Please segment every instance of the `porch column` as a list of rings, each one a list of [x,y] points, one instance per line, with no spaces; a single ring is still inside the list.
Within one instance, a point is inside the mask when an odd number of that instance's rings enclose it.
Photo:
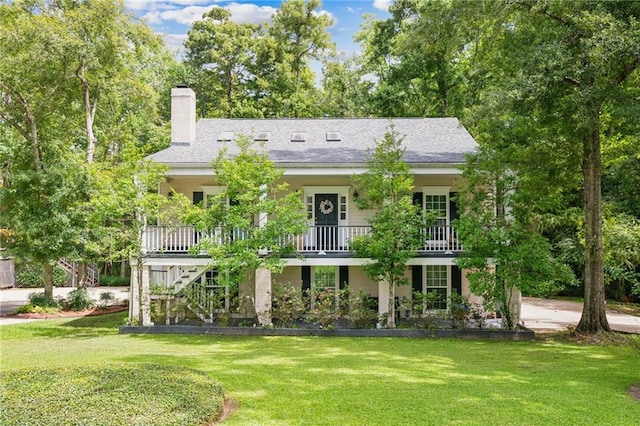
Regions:
[[[140,308],[142,312],[141,320],[142,324],[140,325],[145,326],[152,325],[150,318],[150,295],[149,291],[150,283],[150,267],[148,266],[142,265],[141,283],[140,290],[141,291],[140,298]]]
[[[389,283],[384,280],[378,282],[378,300],[379,316],[381,316],[388,313],[389,303]]]
[[[138,266],[136,262],[132,260],[131,262],[131,275],[130,279],[129,302],[129,323],[132,325],[136,324],[139,317],[140,302],[139,293],[138,270]]]
[[[260,325],[271,325],[271,272],[262,266],[255,271],[255,293],[254,306]]]
[[[511,292],[510,297],[510,310],[512,314],[513,318],[513,324],[517,326],[520,322],[521,314],[521,308],[522,294],[520,290],[516,287],[512,287],[510,291]]]

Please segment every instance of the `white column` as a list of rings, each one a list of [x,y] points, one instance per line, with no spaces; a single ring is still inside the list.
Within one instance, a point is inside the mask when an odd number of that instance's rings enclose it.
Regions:
[[[254,307],[259,321],[261,325],[271,325],[271,272],[262,266],[255,271],[255,292]]]
[[[131,263],[131,276],[130,280],[129,301],[129,323],[133,325],[133,324],[137,324],[139,318],[140,306],[139,290],[138,273],[138,266],[136,262],[132,260]]]
[[[513,324],[517,326],[520,323],[521,313],[522,292],[516,287],[512,287],[510,291],[510,309],[512,316]]]
[[[140,307],[142,311],[142,326],[146,326],[151,325],[150,314],[150,295],[149,291],[150,283],[150,267],[148,266],[142,265],[142,280],[140,300],[141,300]]]

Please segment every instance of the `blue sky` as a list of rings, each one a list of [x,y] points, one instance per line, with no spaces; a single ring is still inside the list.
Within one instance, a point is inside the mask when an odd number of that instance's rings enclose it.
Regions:
[[[126,7],[137,16],[144,19],[157,33],[162,34],[169,48],[173,51],[178,51],[186,38],[186,33],[194,21],[199,20],[206,11],[215,6],[227,8],[231,13],[231,18],[234,22],[243,23],[249,22],[254,23],[266,22],[280,5],[282,1],[258,0],[237,0],[233,1],[217,0],[125,0]],[[392,0],[325,0],[321,11],[330,15],[334,20],[334,24],[329,30],[338,49],[344,56],[350,56],[361,49],[353,40],[353,36],[363,22],[362,15],[367,13],[376,15],[380,18],[388,18],[388,8]]]

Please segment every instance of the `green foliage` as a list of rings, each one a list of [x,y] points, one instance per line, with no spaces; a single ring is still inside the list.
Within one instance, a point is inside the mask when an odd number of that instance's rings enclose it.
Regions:
[[[277,326],[288,327],[293,327],[295,323],[302,316],[309,301],[304,301],[300,288],[292,285],[287,285],[275,283],[272,288],[273,293],[272,298],[271,318]]]
[[[39,288],[44,287],[43,268],[38,265],[30,263],[16,262],[16,286],[30,288]],[[53,269],[53,284],[56,286],[62,286],[66,284],[69,278],[69,274],[62,268],[56,265]]]
[[[471,270],[467,275],[472,293],[482,296],[485,310],[500,310],[508,329],[515,326],[511,309],[514,288],[528,295],[551,295],[573,280],[571,270],[552,256],[550,243],[536,229],[535,205],[529,204],[527,194],[520,185],[520,179],[509,167],[509,163],[495,152],[485,149],[476,155],[469,157],[464,173],[467,183],[460,191],[459,200],[465,215],[457,221],[455,225],[466,250],[457,258],[457,264],[462,268]]]
[[[133,365],[112,364],[104,366],[83,366],[56,368],[34,368],[4,372],[0,377],[3,388],[0,421],[3,425],[42,424],[87,424],[118,425],[126,424],[169,425],[206,424],[213,421],[221,414],[224,394],[220,385],[212,381],[208,375],[192,369],[151,364]]]
[[[95,306],[95,303],[91,296],[86,288],[78,288],[69,292],[63,303],[64,308],[73,311],[80,311],[88,309]]]
[[[355,292],[349,291],[347,300],[348,306],[348,317],[351,327],[358,329],[374,328],[378,318],[378,313],[375,307],[375,303],[371,296],[362,290]]]
[[[224,190],[210,199],[208,206],[193,206],[185,219],[185,223],[193,223],[197,230],[207,233],[194,248],[194,252],[207,251],[220,271],[225,271],[239,280],[262,266],[273,272],[280,272],[284,266],[282,256],[295,254],[295,243],[286,237],[304,234],[308,228],[301,197],[298,192],[289,192],[287,183],[278,183],[283,173],[267,156],[266,151],[259,151],[252,146],[252,141],[241,135],[234,141],[240,151],[231,158],[226,149],[222,150],[213,165],[218,185],[223,186]]]
[[[364,174],[353,176],[352,180],[361,196],[357,202],[358,208],[375,210],[373,216],[367,219],[371,226],[371,235],[355,238],[350,244],[356,256],[371,259],[363,265],[364,272],[374,281],[386,281],[389,285],[389,327],[393,327],[395,319],[395,286],[408,283],[405,274],[407,263],[424,244],[425,221],[420,207],[412,203],[413,176],[403,157],[402,137],[391,127],[382,140],[377,142],[374,150],[368,154],[367,161],[369,170]]]
[[[323,329],[329,330],[335,328],[335,323],[340,317],[337,307],[337,298],[339,297],[334,290],[321,288],[323,289],[314,289],[310,292],[311,304],[311,308],[307,315],[307,319],[319,325]]]
[[[100,275],[100,286],[129,286],[131,278],[129,277],[125,277],[109,275]]]
[[[53,297],[47,294],[42,292],[43,293],[33,293],[29,294],[28,298],[29,304],[35,307],[48,308],[59,309],[61,306],[59,302]]]
[[[199,90],[198,107],[203,117],[299,117],[320,116],[323,112],[318,102],[319,91],[315,87],[316,77],[310,65],[310,60],[318,60],[335,49],[328,29],[334,22],[328,14],[320,13],[321,1],[286,0],[282,3],[270,22],[263,25],[233,23],[229,12],[223,8],[213,8],[194,24],[185,43],[187,50],[186,67],[181,70],[185,81]]]

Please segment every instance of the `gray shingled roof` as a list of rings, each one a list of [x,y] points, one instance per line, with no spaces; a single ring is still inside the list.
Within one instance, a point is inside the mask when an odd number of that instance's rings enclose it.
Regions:
[[[392,122],[399,134],[404,137],[403,145],[406,149],[405,160],[409,163],[463,163],[465,153],[475,152],[478,145],[456,118],[443,118],[345,119],[323,118],[325,119],[202,119],[196,123],[196,142],[189,145],[177,144],[150,156],[154,161],[167,164],[178,163],[209,163],[215,159],[220,148],[227,146],[231,154],[238,151],[235,144],[217,141],[224,132],[249,135],[254,139],[259,133],[269,132],[269,139],[266,143],[270,159],[276,163],[320,164],[354,164],[363,163],[368,149],[373,148],[376,141],[382,139]],[[291,142],[292,133],[306,132],[306,142]],[[327,141],[327,132],[340,132],[341,141]]]

